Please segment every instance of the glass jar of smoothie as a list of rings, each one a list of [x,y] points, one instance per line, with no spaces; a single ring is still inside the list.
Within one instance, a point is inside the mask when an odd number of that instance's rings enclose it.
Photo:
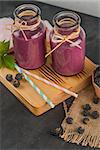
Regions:
[[[69,11],[62,11],[54,16],[53,20],[54,26],[54,28],[50,35],[51,47],[52,50],[55,49],[52,53],[52,66],[56,72],[62,75],[69,76],[74,75],[82,71],[84,67],[85,53],[85,38],[86,38],[84,29],[80,26],[81,19],[80,18],[76,13]]]
[[[46,51],[45,44],[46,33],[46,29],[40,16],[41,13],[39,8],[37,6],[30,4],[25,4],[16,8],[14,12],[15,21],[14,28],[13,36],[14,48],[15,57],[19,66],[26,69],[35,69],[41,67],[45,62],[45,55]]]

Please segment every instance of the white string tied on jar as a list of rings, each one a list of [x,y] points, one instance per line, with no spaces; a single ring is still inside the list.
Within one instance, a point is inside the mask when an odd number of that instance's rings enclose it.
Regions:
[[[50,52],[45,55],[45,57],[47,57],[58,48],[64,43],[67,42],[74,45],[75,46],[81,49],[82,49],[80,45],[76,42],[73,42],[72,40],[77,38],[78,36],[79,38],[80,30],[80,26],[78,26],[77,29],[70,34],[68,35],[63,35],[59,33],[58,32],[54,26],[54,28],[52,40],[54,43],[58,43]],[[59,23],[60,26],[63,22],[64,23],[71,24],[72,22],[76,22],[75,21],[71,19],[69,20],[65,20],[69,18],[64,18],[66,19],[62,19]]]

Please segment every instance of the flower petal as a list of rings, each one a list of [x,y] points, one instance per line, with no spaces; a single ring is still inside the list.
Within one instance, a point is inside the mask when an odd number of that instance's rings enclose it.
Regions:
[[[12,41],[12,34],[11,29],[14,22],[14,20],[13,19],[9,17],[10,18],[5,17],[4,18],[0,18],[0,41],[4,41],[4,40],[6,41],[10,41],[11,45],[10,43],[10,48],[13,46]]]

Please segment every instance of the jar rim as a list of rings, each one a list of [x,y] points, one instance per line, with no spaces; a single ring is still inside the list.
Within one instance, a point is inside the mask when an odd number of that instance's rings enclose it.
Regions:
[[[74,20],[76,22],[72,25],[70,25],[70,29],[74,27],[77,27],[79,24],[80,26],[81,20],[80,16],[76,13],[72,11],[60,11],[62,12],[58,12],[53,18],[53,24],[59,28],[61,27],[63,29],[67,28],[63,26],[62,27],[58,24],[59,20],[60,17],[64,17],[65,16]]]
[[[33,4],[21,4],[23,5],[19,5],[18,8],[17,6],[13,13],[14,17],[17,17],[18,19],[22,19],[21,16],[17,15],[21,13],[21,11],[23,11],[28,10],[28,9],[33,11],[36,12],[36,15],[32,16],[31,20],[32,19],[33,19],[37,17],[41,14],[41,11],[39,7]],[[23,18],[23,20],[24,20],[24,19]]]

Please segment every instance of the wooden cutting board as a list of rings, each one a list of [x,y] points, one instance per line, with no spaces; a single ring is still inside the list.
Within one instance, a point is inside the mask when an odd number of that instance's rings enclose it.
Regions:
[[[40,68],[35,70],[31,70],[30,72],[32,72],[40,76],[41,77],[45,77],[43,78],[50,80],[48,81],[54,82],[59,85],[71,90],[75,92],[78,92],[84,88],[90,83],[91,79],[91,75],[96,66],[91,60],[86,57],[85,59],[85,63],[84,70],[80,73],[74,76],[69,77],[65,77],[58,74],[52,69],[51,65],[51,61],[50,57],[49,57],[46,64]],[[0,68],[0,81],[16,96],[20,102],[22,102],[33,114],[37,115],[37,116],[42,114],[48,110],[51,109],[49,105],[40,97],[28,83],[28,82],[23,79],[21,82],[21,86],[19,88],[15,88],[12,84],[8,82],[5,78],[7,74],[13,74],[14,77],[17,72],[16,70],[13,71],[6,68],[2,68],[1,70]],[[71,96],[49,85],[47,85],[41,81],[31,78],[34,83],[39,87],[54,104],[57,105],[62,102],[66,99],[70,97]]]

